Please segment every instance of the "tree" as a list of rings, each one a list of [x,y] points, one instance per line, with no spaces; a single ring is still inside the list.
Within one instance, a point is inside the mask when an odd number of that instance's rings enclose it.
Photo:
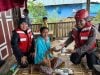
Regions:
[[[99,10],[96,16],[93,20],[93,23],[96,24],[100,23],[100,10]]]
[[[47,14],[46,10],[42,3],[37,3],[37,4],[33,2],[35,1],[28,1],[28,6],[30,14],[33,18],[33,21],[31,22],[36,23],[41,23],[42,21],[42,17],[46,16]]]
[[[98,12],[96,17],[100,22],[100,9],[99,12]]]

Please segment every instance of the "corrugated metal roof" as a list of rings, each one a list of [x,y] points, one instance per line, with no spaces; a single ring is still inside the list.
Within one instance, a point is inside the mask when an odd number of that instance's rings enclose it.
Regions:
[[[73,4],[82,3],[86,3],[87,0],[38,0],[34,1],[34,2],[38,3],[36,2],[41,2],[46,6],[51,5],[55,5],[68,4]],[[100,3],[100,0],[91,0],[91,2],[95,2]]]

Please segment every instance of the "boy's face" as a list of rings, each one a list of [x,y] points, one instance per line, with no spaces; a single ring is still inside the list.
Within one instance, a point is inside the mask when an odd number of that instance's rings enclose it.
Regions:
[[[27,12],[23,12],[23,13],[26,17],[28,14]]]
[[[48,19],[43,19],[43,23],[44,21],[46,24],[47,20]]]

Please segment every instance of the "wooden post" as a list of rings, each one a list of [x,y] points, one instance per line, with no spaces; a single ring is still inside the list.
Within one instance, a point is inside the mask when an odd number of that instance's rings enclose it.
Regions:
[[[27,1],[29,0],[25,0],[25,7],[27,10]]]
[[[20,9],[21,8],[13,8],[12,11],[12,13],[14,25],[15,28],[18,27],[18,22],[21,16]]]
[[[87,0],[86,7],[86,8],[90,14],[90,0]]]

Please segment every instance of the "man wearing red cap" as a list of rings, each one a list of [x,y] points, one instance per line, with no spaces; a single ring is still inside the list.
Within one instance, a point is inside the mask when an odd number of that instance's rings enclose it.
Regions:
[[[97,64],[97,59],[95,55],[96,47],[96,31],[94,27],[95,26],[92,26],[91,22],[89,20],[89,15],[87,10],[83,9],[82,9],[78,11],[77,11],[75,15],[75,17],[76,23],[75,28],[73,28],[68,39],[69,40],[65,40],[67,41],[61,46],[66,47],[74,40],[75,42],[75,46],[74,50],[75,49],[72,54],[71,53],[70,60],[73,62],[71,63],[78,64],[81,62],[82,56],[83,58],[86,54],[87,62],[87,64],[89,68],[89,69],[93,69],[93,65],[96,64]]]

